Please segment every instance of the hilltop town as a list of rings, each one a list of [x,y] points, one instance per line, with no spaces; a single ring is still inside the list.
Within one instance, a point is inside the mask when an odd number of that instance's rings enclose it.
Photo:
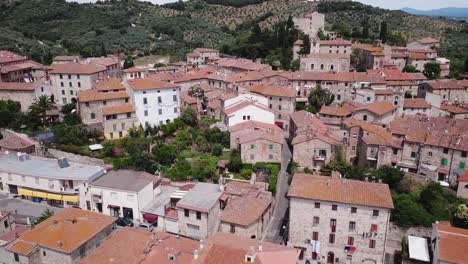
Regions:
[[[245,41],[229,48],[230,54],[210,47],[195,47],[183,59],[138,64],[132,54],[116,53],[101,56],[57,55],[47,64],[10,50],[0,51],[0,263],[100,264],[109,263],[256,264],[385,263],[468,263],[468,132],[468,59],[463,71],[441,52],[442,39],[427,35],[395,45],[384,21],[379,25],[380,37],[371,41],[348,36],[339,30],[327,30],[327,15],[318,11],[317,3],[309,3],[312,7],[282,22],[273,37],[257,24]],[[265,58],[249,58],[255,52],[270,54]],[[277,51],[267,50],[270,37]]]

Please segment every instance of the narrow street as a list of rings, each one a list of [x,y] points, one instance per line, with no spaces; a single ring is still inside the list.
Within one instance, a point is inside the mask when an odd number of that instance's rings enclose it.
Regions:
[[[289,176],[287,172],[288,165],[292,157],[292,154],[286,141],[283,142],[281,167],[277,183],[277,187],[275,197],[275,206],[272,218],[266,231],[261,241],[266,241],[276,243],[281,243],[284,237],[280,236],[280,231],[283,226],[283,220],[287,211],[288,205],[288,200],[286,197],[287,192],[289,188],[288,181]]]

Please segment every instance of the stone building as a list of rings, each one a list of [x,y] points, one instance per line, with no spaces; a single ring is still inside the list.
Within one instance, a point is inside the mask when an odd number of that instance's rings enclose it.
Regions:
[[[256,85],[249,88],[250,92],[262,95],[268,98],[268,106],[271,111],[275,114],[275,124],[287,131],[289,128],[289,117],[295,110],[296,105],[295,100],[296,96],[295,92],[292,87],[283,87],[272,85]]]
[[[110,236],[115,228],[115,224],[116,218],[84,210],[72,208],[68,208],[62,210],[36,226],[32,229],[23,233],[6,247],[1,249],[0,262],[5,263],[29,263],[72,264],[80,263],[80,260],[97,247]]]
[[[293,18],[293,21],[296,28],[308,35],[310,39],[312,39],[317,38],[317,34],[321,28],[323,31],[325,27],[325,15],[317,12],[312,12],[306,14],[301,17],[297,17]]]
[[[440,45],[440,41],[434,38],[430,37],[427,37],[411,42],[408,43],[407,46],[410,49],[427,49],[438,48]]]
[[[0,82],[0,100],[10,100],[21,103],[21,111],[28,111],[30,106],[34,103],[35,99],[42,95],[51,96],[52,94],[51,88],[48,83],[40,82],[29,83],[9,82]]]
[[[120,83],[118,79],[111,78],[98,83],[96,89],[90,90],[80,91],[78,95],[78,105],[81,118],[83,123],[88,126],[88,131],[97,131],[103,133],[107,139],[121,138],[125,136],[130,128],[140,126],[130,97],[125,90],[125,87]]]
[[[441,96],[443,101],[460,102],[464,102],[468,101],[468,93],[465,91],[468,87],[468,80],[457,81],[459,80],[436,80],[434,81],[428,81],[420,84],[418,90],[418,94],[417,94],[419,98],[426,98],[426,93],[430,93]]]
[[[393,203],[388,185],[380,183],[344,179],[334,173],[331,177],[295,173],[288,194],[290,202],[289,220],[290,218],[288,246],[302,249],[304,257],[312,263],[376,263],[383,264],[385,256],[385,240],[387,235],[391,209],[393,209]]]
[[[97,82],[98,81],[104,79],[107,75],[107,68],[103,66],[92,64],[67,63],[53,64],[49,74],[53,93],[55,100],[58,105],[64,105],[70,103],[77,102],[77,96],[79,91],[88,90],[94,88]]]
[[[260,240],[264,233],[272,216],[273,200],[271,192],[265,190],[266,186],[263,184],[253,184],[242,182],[231,181],[225,185],[224,195],[228,195],[227,204],[223,211],[220,219],[221,223],[218,231],[225,233],[230,233],[249,238]]]
[[[187,193],[177,203],[177,209],[179,228],[179,234],[196,239],[205,239],[216,231],[216,228],[220,212],[220,198],[223,193],[219,185],[207,183],[197,183],[197,185]]]
[[[245,122],[229,127],[230,139],[230,149],[240,149],[240,138],[247,134],[254,134],[261,130],[266,132],[271,131],[276,131],[272,133],[282,134],[282,129],[273,124],[264,123],[251,120],[246,122]]]
[[[239,134],[237,139],[240,147],[241,157],[243,162],[246,163],[254,164],[258,162],[273,162],[280,163],[281,161],[282,148],[284,140],[284,136],[282,132],[280,132],[273,130],[258,130],[253,133],[249,131]]]
[[[341,53],[312,53],[301,58],[300,66],[300,70],[306,71],[319,72],[350,72],[350,55]]]
[[[311,130],[310,132],[303,133],[297,136],[292,140],[293,150],[293,160],[297,163],[299,167],[310,169],[314,171],[319,171],[321,167],[331,161],[336,159],[339,154],[341,143],[341,141],[331,133],[322,133]]]
[[[414,99],[404,99],[403,109],[401,114],[404,116],[411,115],[425,115],[430,116],[431,114],[431,104],[427,103],[425,99],[421,98],[416,98]]]
[[[355,119],[362,120],[367,122],[383,124],[388,124],[395,118],[397,110],[394,105],[394,104],[386,101],[384,102],[376,102],[362,106],[354,110],[352,117]]]
[[[463,175],[464,176],[459,177],[458,179],[457,196],[466,199],[468,199],[468,169],[466,169]]]

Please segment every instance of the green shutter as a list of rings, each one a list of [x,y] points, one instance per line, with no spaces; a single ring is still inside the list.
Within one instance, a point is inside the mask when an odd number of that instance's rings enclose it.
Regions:
[[[446,158],[442,158],[441,163],[444,167],[445,166],[447,165],[447,159]]]
[[[465,169],[465,162],[460,162],[459,167],[459,169]]]
[[[273,145],[271,143],[269,146],[269,149],[273,149]]]

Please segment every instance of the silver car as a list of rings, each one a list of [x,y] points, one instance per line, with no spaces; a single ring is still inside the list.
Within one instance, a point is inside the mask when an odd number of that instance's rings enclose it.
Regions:
[[[141,229],[151,232],[154,230],[154,226],[152,224],[148,223],[140,223],[138,226],[139,229]]]

